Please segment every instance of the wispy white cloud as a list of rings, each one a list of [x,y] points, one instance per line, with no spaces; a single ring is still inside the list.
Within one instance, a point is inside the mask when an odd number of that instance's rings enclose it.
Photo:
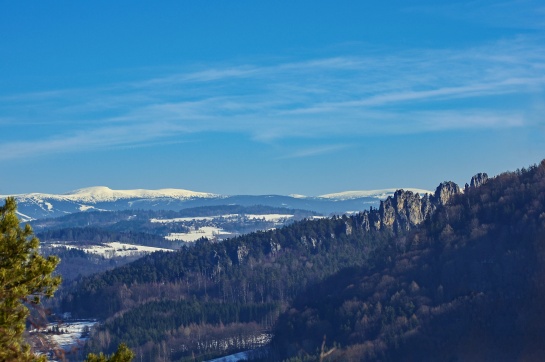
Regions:
[[[4,143],[0,144],[0,160],[23,158],[40,156],[46,154],[80,151],[98,150],[106,148],[117,147],[124,147],[145,145],[152,140],[172,138],[172,134],[177,134],[181,131],[178,126],[166,123],[155,122],[151,124],[137,124],[128,126],[116,127],[107,127],[61,134],[59,136],[42,139],[35,141],[19,141]]]
[[[284,156],[279,157],[279,159],[304,158],[316,156],[333,153],[334,153],[348,148],[352,146],[345,144],[337,144],[333,145],[326,145],[310,147],[299,149]]]
[[[366,55],[337,57],[296,62],[291,61],[265,65],[248,64],[219,66],[188,72],[182,72],[153,78],[96,87],[48,91],[0,97],[0,131],[9,129],[11,136],[0,141],[0,159],[24,158],[39,154],[95,149],[101,147],[136,147],[161,142],[171,142],[173,138],[201,132],[241,132],[258,141],[267,142],[285,138],[338,136],[351,137],[379,134],[419,133],[460,129],[519,127],[535,123],[530,98],[542,98],[545,87],[545,49],[541,38],[519,37],[477,47],[458,49],[421,49],[394,53],[375,48]],[[293,152],[291,157],[305,157],[336,151],[339,146],[326,146]],[[34,124],[42,127],[40,134],[30,136],[24,131]]]

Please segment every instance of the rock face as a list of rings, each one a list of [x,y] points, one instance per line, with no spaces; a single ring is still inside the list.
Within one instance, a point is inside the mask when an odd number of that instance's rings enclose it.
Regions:
[[[452,196],[460,193],[460,189],[458,185],[451,181],[447,181],[449,182],[444,182],[439,185],[436,190],[434,196],[437,201],[440,205],[444,205],[448,203],[449,200]]]
[[[409,230],[413,227],[421,223],[440,206],[446,205],[453,196],[461,192],[459,186],[453,182],[448,181],[440,184],[433,195],[426,194],[422,196],[416,193],[410,191],[400,190],[396,191],[394,195],[381,202],[380,206],[378,210],[374,209],[361,213],[357,219],[357,225],[362,231],[367,232],[374,230],[390,230],[396,233]],[[482,176],[479,180],[483,180]]]
[[[247,246],[243,244],[242,244],[238,246],[237,251],[237,258],[238,264],[242,264],[244,260],[247,256],[249,254],[249,250]]]
[[[270,246],[272,255],[276,255],[282,248],[279,242],[271,239],[270,242]]]
[[[470,184],[470,187],[473,188],[479,187],[484,184],[488,181],[488,175],[485,173],[479,173],[472,177]]]
[[[399,190],[395,192],[394,197],[390,197],[381,203],[379,211],[382,227],[387,228],[392,228],[396,230],[408,230],[412,227],[422,222],[431,210],[426,210],[427,207],[423,209],[423,204],[419,194],[415,194],[409,191]]]
[[[346,235],[351,235],[353,231],[352,225],[348,222],[345,222],[345,231]]]

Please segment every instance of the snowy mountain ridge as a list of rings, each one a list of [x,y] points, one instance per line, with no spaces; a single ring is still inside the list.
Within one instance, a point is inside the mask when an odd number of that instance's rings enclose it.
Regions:
[[[222,196],[210,193],[198,192],[182,189],[175,189],[171,188],[155,190],[140,189],[128,190],[114,190],[104,186],[96,186],[76,190],[63,194],[55,194],[35,193],[14,195],[18,200],[37,199],[46,199],[61,200],[92,203],[117,201],[123,199],[142,199],[165,198],[171,198],[180,200],[192,198],[216,198]],[[6,196],[0,195],[0,198],[5,198]]]
[[[366,197],[370,197],[380,199],[385,199],[389,196],[393,196],[394,192],[402,188],[389,188],[387,189],[370,190],[356,191],[347,191],[322,195],[317,197],[322,198],[341,200],[353,199]],[[402,190],[408,191],[419,194],[422,196],[426,194],[432,194],[435,192],[427,190],[415,188],[405,188]]]
[[[195,207],[225,205],[237,205],[246,206],[259,205],[288,208],[314,211],[324,215],[344,213],[355,210],[363,211],[380,205],[380,201],[394,194],[397,189],[386,189],[363,191],[350,191],[328,194],[316,197],[293,194],[288,196],[280,195],[235,195],[229,196],[210,193],[168,188],[156,190],[137,189],[133,190],[114,190],[104,186],[97,186],[77,190],[64,194],[57,194],[35,193],[12,195],[18,203],[18,213],[23,221],[60,216],[77,212],[90,211],[110,211],[134,209],[147,210],[178,210]],[[432,192],[426,190],[411,188],[406,189],[421,195]],[[9,196],[0,194],[0,201]]]

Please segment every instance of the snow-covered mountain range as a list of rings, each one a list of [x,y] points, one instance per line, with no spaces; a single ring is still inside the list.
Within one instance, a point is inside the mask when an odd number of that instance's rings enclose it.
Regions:
[[[310,210],[325,214],[351,212],[365,210],[371,206],[378,207],[380,200],[392,195],[397,189],[387,189],[363,191],[349,191],[312,197],[297,195],[284,196],[280,195],[239,195],[229,196],[178,189],[147,190],[143,189],[131,190],[115,190],[102,186],[76,190],[65,194],[51,194],[35,193],[12,195],[0,195],[0,201],[9,196],[14,196],[18,203],[18,212],[21,218],[25,221],[50,217],[57,217],[76,212],[97,210],[98,211],[108,211],[132,209],[169,210],[179,210],[192,207],[224,205],[239,205],[243,206],[260,205]],[[427,190],[407,188],[413,192],[423,194],[432,192]]]
[[[143,189],[127,190],[113,190],[104,186],[97,186],[95,187],[83,188],[64,194],[51,194],[35,193],[14,195],[18,200],[45,199],[80,202],[88,203],[109,202],[125,199],[140,199],[169,198],[179,200],[186,200],[192,198],[209,198],[220,197],[220,195],[209,193],[197,192],[181,189],[170,189],[148,190]]]
[[[323,198],[337,200],[343,200],[363,198],[368,198],[385,199],[389,196],[391,196],[399,189],[393,188],[387,189],[372,190],[356,191],[348,191],[322,195],[318,197]],[[428,190],[413,188],[404,188],[405,191],[410,191],[414,193],[419,193],[420,195],[429,194],[433,194],[433,192]]]

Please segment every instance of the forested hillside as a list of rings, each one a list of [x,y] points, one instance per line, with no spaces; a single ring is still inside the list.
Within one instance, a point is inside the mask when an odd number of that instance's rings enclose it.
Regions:
[[[296,220],[319,214],[312,211],[296,209],[258,205],[249,206],[233,205],[219,205],[215,206],[206,206],[183,209],[178,211],[166,210],[149,210],[137,209],[118,211],[90,211],[74,213],[60,217],[35,220],[29,223],[37,233],[46,230],[56,230],[60,229],[92,227],[118,232],[142,232],[160,235],[182,230],[171,229],[177,225],[152,224],[150,219],[164,219],[213,216],[217,215],[234,214],[293,214]]]
[[[277,230],[258,232],[218,242],[199,240],[194,247],[182,249],[173,253],[156,253],[114,270],[83,279],[74,290],[62,294],[62,310],[72,312],[74,316],[99,318],[107,320],[90,340],[89,347],[96,350],[113,351],[117,341],[126,341],[145,360],[153,361],[167,351],[178,360],[197,358],[201,359],[243,349],[244,343],[230,343],[218,337],[228,335],[225,330],[230,328],[245,331],[243,340],[256,340],[261,335],[268,332],[279,314],[306,286],[316,283],[346,267],[366,265],[374,266],[381,265],[387,256],[397,252],[403,245],[390,242],[391,237],[397,236],[401,238],[459,190],[451,183],[444,183],[438,187],[435,195],[421,197],[408,191],[399,191],[382,203],[379,209],[373,209],[355,215],[312,220],[303,220]],[[180,303],[195,301],[205,308],[175,328],[151,325],[146,331],[151,337],[144,343],[141,323],[120,322],[123,317],[138,314],[144,320],[157,311],[159,300]],[[248,318],[203,318],[201,314],[207,315],[208,307],[219,305],[234,311],[249,308],[265,308],[268,314],[254,313]],[[224,346],[213,349],[206,347],[211,345]],[[187,336],[198,336],[196,341]]]
[[[107,257],[98,253],[85,252],[84,247],[102,247],[105,243],[118,242],[126,244],[129,248],[133,245],[141,245],[160,248],[180,248],[184,243],[176,241],[169,241],[160,236],[141,232],[117,232],[91,227],[71,228],[43,231],[37,235],[41,241],[41,253],[45,255],[57,255],[61,260],[54,273],[62,275],[64,287],[74,280],[81,277],[111,269],[124,264],[134,261],[143,255],[136,252]]]
[[[70,242],[75,245],[88,244],[98,244],[112,242],[116,241],[128,244],[149,246],[163,248],[180,248],[185,243],[167,240],[161,236],[140,232],[118,232],[92,227],[86,227],[84,228],[69,228],[43,231],[37,235],[41,241],[45,243],[56,241],[63,241]]]
[[[41,241],[41,252],[48,255],[52,254],[62,257],[56,272],[63,276],[64,285],[70,284],[76,278],[103,271],[131,262],[150,252],[140,246],[172,250],[192,244],[168,235],[179,233],[186,233],[193,239],[206,236],[218,238],[225,238],[231,235],[272,228],[291,223],[306,217],[316,217],[317,213],[310,211],[258,205],[251,206],[229,205],[220,205],[186,209],[178,211],[159,210],[97,211],[79,212],[56,218],[36,220],[31,223]],[[213,236],[215,232],[222,232],[221,236]]]
[[[63,286],[71,285],[76,280],[85,276],[111,269],[133,261],[139,258],[139,256],[131,256],[112,258],[105,258],[104,256],[85,252],[79,249],[62,247],[55,247],[41,246],[41,254],[48,256],[54,255],[60,258],[60,262],[55,270],[54,274],[62,276]],[[58,300],[51,300],[46,303],[54,303]]]
[[[450,360],[544,360],[545,314],[543,308],[545,301],[545,267],[545,160],[539,165],[525,170],[502,174],[478,187],[467,187],[464,193],[453,196],[446,205],[437,209],[425,222],[402,237],[390,239],[391,247],[377,260],[364,266],[346,269],[300,293],[294,302],[280,318],[274,333],[272,360],[319,360],[321,352],[331,360],[397,361]],[[324,335],[327,342],[322,349]]]

